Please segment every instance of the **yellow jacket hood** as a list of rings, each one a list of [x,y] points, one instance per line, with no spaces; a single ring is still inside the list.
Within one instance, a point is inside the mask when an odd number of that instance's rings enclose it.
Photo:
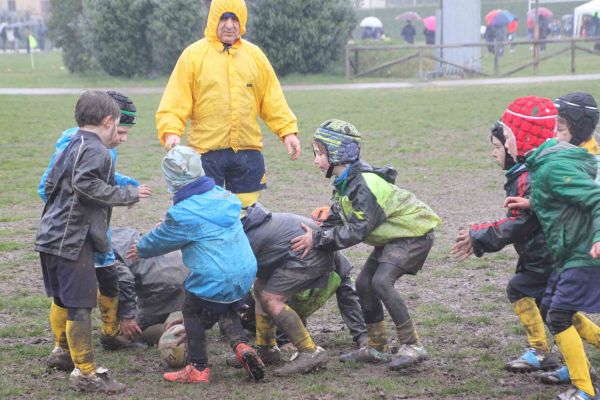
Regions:
[[[219,41],[217,34],[217,29],[221,16],[225,13],[234,13],[238,18],[240,25],[240,35],[243,36],[246,31],[246,26],[248,14],[246,5],[244,0],[212,0],[207,20],[207,25],[205,29],[205,36],[210,42]]]

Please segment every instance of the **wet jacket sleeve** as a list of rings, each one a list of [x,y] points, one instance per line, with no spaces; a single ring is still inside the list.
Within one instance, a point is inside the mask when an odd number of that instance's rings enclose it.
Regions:
[[[115,172],[115,183],[119,186],[125,186],[129,185],[137,187],[141,184],[135,179],[117,172]]]
[[[43,202],[45,203],[47,201],[48,197],[46,193],[46,187],[47,179],[54,163],[57,153],[55,153],[57,152],[53,153],[51,157],[48,165],[42,176],[40,181],[38,185],[38,194]],[[48,193],[50,193],[51,192],[53,187],[50,187]]]
[[[546,174],[546,187],[560,199],[565,202],[590,212],[593,219],[593,243],[600,242],[600,186],[586,173],[582,170],[572,167],[566,164],[557,164],[553,167],[552,174]]]
[[[104,179],[107,172],[105,166],[105,156],[100,154],[91,147],[86,147],[76,159],[75,164],[72,182],[74,192],[78,198],[82,203],[91,204],[102,206],[124,206],[133,204],[139,201],[139,193],[137,188],[130,186],[125,187],[113,186],[106,183]],[[47,188],[45,193],[49,193]]]
[[[510,216],[494,221],[471,225],[469,232],[474,253],[477,257],[481,257],[485,253],[495,252],[499,251],[506,246],[525,239],[533,233],[539,228],[539,222],[535,215],[529,210],[514,210]]]
[[[161,144],[164,144],[164,136],[168,133],[174,133],[180,136],[184,133],[187,121],[192,115],[193,107],[195,68],[191,58],[191,51],[188,47],[181,55],[176,64],[172,72],[164,92],[156,114],[156,123],[158,131],[158,137]]]
[[[343,225],[343,221],[340,215],[339,205],[335,203],[330,206],[330,211],[326,219],[321,223],[320,227],[325,230],[330,229],[334,227]]]
[[[118,319],[134,319],[136,316],[137,304],[137,300],[135,286],[135,277],[129,268],[123,264],[118,264],[117,269],[118,273],[119,287],[118,317]]]
[[[386,215],[384,210],[378,203],[377,199],[368,186],[363,176],[361,175],[354,178],[349,186],[347,195],[352,207],[351,213],[347,217],[347,221],[344,225],[331,228],[320,229],[313,232],[314,247],[327,250],[337,250],[353,246],[361,242],[378,226],[386,220]]]
[[[298,133],[297,119],[287,103],[284,94],[274,70],[264,53],[259,50],[260,64],[262,77],[264,84],[264,88],[260,106],[260,115],[263,120],[270,129],[281,138],[289,134]]]
[[[149,258],[165,254],[179,249],[191,242],[192,235],[188,234],[188,230],[186,227],[176,223],[168,212],[165,221],[142,238],[137,244],[138,255],[143,258]],[[195,226],[190,227],[194,228]]]

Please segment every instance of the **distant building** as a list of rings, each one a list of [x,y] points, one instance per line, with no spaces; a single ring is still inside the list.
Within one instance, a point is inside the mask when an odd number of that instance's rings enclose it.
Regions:
[[[49,0],[0,0],[0,10],[1,14],[13,14],[26,15],[34,19],[44,19],[47,17],[49,8]]]
[[[386,8],[388,5],[386,0],[359,0],[361,1],[356,1],[357,8],[367,9],[376,8]]]

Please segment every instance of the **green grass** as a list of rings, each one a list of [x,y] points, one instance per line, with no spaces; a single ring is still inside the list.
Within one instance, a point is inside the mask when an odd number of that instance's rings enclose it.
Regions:
[[[513,376],[502,370],[503,362],[522,353],[525,343],[524,334],[505,297],[504,289],[517,261],[514,252],[502,252],[456,264],[447,257],[457,227],[503,215],[500,172],[490,159],[489,127],[514,97],[532,94],[554,98],[570,91],[583,90],[600,95],[600,81],[509,87],[422,88],[406,90],[291,92],[285,97],[299,119],[303,153],[301,160],[290,162],[276,137],[265,131],[265,154],[270,187],[260,197],[271,210],[307,214],[314,208],[328,203],[332,186],[312,164],[310,134],[323,120],[334,117],[351,120],[364,136],[362,157],[375,165],[391,164],[399,170],[397,185],[409,189],[443,216],[444,224],[436,234],[436,244],[423,270],[415,277],[402,277],[396,287],[404,298],[432,359],[422,366],[405,374],[390,373],[384,366],[342,365],[335,358],[353,347],[333,300],[308,321],[316,341],[331,353],[328,369],[312,375],[282,379],[271,377],[263,385],[244,384],[242,372],[222,365],[227,346],[217,340],[216,329],[210,333],[210,355],[216,381],[208,388],[163,384],[156,349],[107,352],[95,347],[98,364],[108,366],[130,387],[124,398],[173,398],[198,397],[232,399],[329,398],[388,398],[479,399],[551,398],[560,389],[543,387],[527,377]],[[66,375],[57,372],[46,376],[43,362],[54,341],[47,322],[49,300],[45,297],[37,254],[31,250],[42,207],[35,190],[60,132],[73,125],[73,109],[77,96],[0,96],[0,166],[0,182],[0,243],[0,348],[4,359],[0,366],[0,397],[51,398],[81,398],[66,388]],[[161,218],[170,203],[158,166],[164,153],[157,143],[153,117],[161,95],[132,96],[139,111],[139,124],[119,151],[118,170],[153,184],[157,195],[130,210],[115,208],[112,226],[131,226],[145,231]],[[362,244],[347,251],[356,275],[369,254],[371,247]],[[94,340],[97,344],[98,320],[94,312]],[[598,363],[600,358],[591,350],[592,363]],[[388,321],[388,331],[392,339],[393,325]]]

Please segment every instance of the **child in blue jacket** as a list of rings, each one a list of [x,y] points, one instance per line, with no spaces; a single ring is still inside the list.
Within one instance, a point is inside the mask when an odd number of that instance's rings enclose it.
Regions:
[[[165,379],[172,382],[191,383],[209,383],[211,371],[209,367],[205,331],[217,322],[228,338],[238,360],[254,380],[260,380],[264,374],[264,365],[254,349],[249,346],[237,312],[243,304],[243,300],[253,284],[256,274],[256,261],[240,220],[241,202],[236,196],[216,185],[212,179],[205,176],[200,155],[188,146],[174,146],[163,159],[162,169],[169,191],[174,193],[173,204],[167,212],[165,220],[131,247],[127,257],[132,259],[153,257],[181,249],[184,263],[191,270],[184,283],[186,294],[183,311],[189,360],[189,364],[182,370],[164,374]]]

